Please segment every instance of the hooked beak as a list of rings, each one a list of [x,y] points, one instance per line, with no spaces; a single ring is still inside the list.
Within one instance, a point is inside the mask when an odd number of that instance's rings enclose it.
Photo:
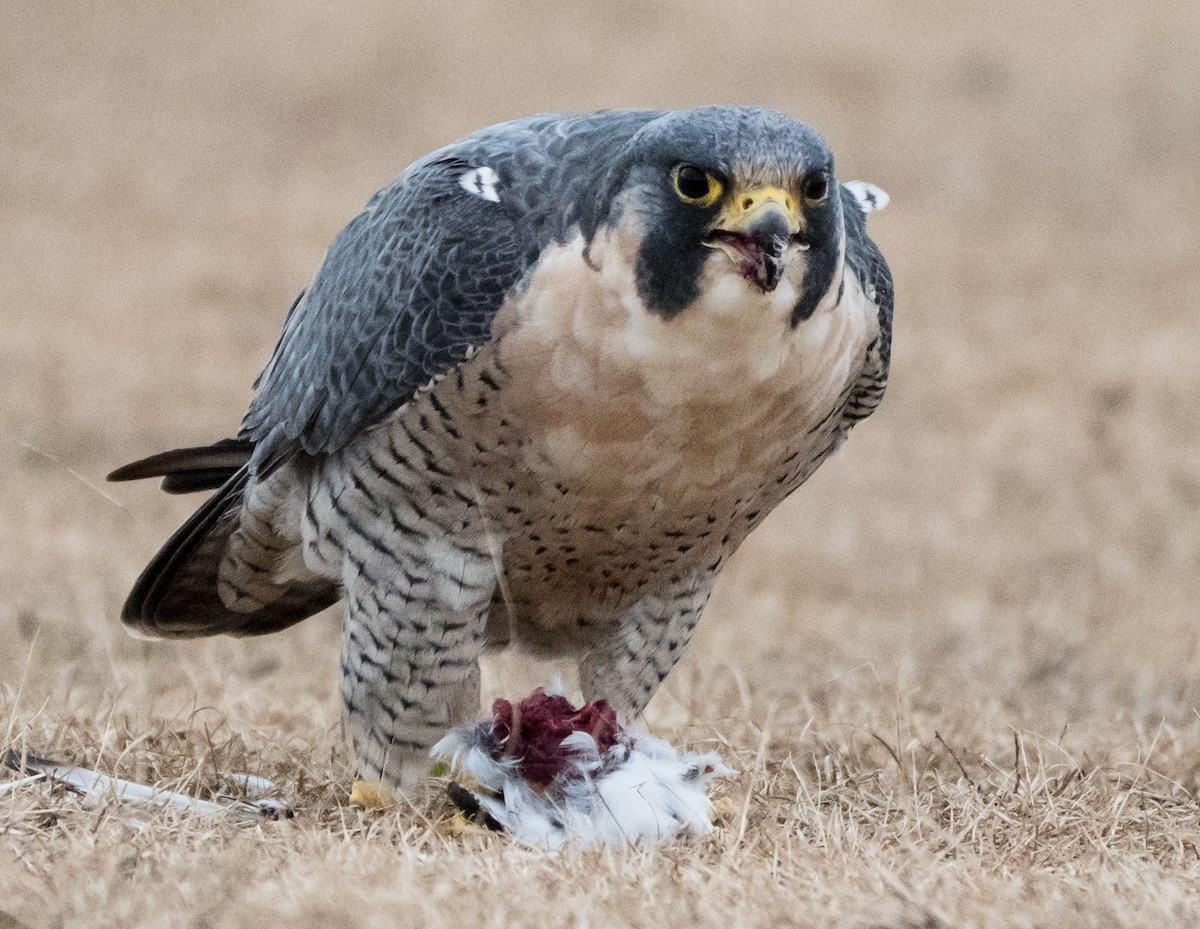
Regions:
[[[806,249],[808,244],[802,233],[801,216],[795,195],[776,187],[763,187],[738,193],[730,199],[730,205],[725,209],[704,241],[704,245],[724,251],[734,262],[742,276],[753,283],[764,292],[772,292],[782,279],[791,247]]]

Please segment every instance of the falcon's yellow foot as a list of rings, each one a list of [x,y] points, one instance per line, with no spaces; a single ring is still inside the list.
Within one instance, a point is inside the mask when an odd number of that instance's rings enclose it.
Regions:
[[[367,810],[381,809],[395,805],[395,801],[387,791],[380,784],[372,784],[359,780],[354,783],[348,798],[350,803],[360,806]]]
[[[458,810],[448,819],[440,821],[438,825],[438,833],[451,838],[457,838],[470,831],[479,829]]]
[[[460,839],[471,836],[482,837],[494,835],[495,829],[482,825],[468,817],[461,810],[457,810],[449,819],[444,819],[438,823],[437,829],[440,834],[453,839]]]
[[[734,802],[730,797],[722,795],[716,798],[712,801],[712,821],[714,825],[720,826],[724,826],[732,823],[737,810]]]

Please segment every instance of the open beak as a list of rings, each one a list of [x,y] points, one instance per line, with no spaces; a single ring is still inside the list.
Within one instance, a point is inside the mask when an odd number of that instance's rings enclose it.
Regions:
[[[736,193],[718,219],[703,244],[724,251],[737,265],[740,273],[764,292],[772,292],[782,279],[791,247],[808,248],[802,233],[801,217],[796,196],[778,187],[761,187]]]

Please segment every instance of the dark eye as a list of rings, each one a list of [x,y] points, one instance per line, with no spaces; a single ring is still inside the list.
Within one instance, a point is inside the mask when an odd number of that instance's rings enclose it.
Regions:
[[[818,173],[808,177],[805,181],[803,191],[804,199],[812,204],[820,203],[825,200],[829,192],[829,179],[824,173]]]
[[[687,202],[703,206],[710,206],[720,197],[722,190],[722,182],[708,172],[691,165],[680,165],[674,172],[674,183],[677,194]]]

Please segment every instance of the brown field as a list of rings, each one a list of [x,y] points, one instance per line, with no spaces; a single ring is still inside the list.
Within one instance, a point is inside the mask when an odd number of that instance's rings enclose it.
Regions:
[[[16,0],[0,26],[0,653],[0,744],[207,796],[232,791],[229,771],[272,777],[298,818],[254,828],[84,804],[37,787],[0,794],[0,927],[227,926],[1182,926],[1200,922],[1200,325],[1200,5],[1188,0],[1113,5],[967,2],[829,4],[567,4],[233,2],[73,4]],[[116,616],[138,569],[194,504],[145,486],[103,486],[105,471],[145,452],[222,437],[234,429],[293,294],[310,279],[331,237],[371,193],[418,155],[477,126],[534,111],[738,101],[775,105],[822,128],[839,154],[839,174],[882,184],[894,201],[871,225],[896,274],[898,301],[892,384],[881,411],[746,543],[723,578],[696,641],[647,714],[650,727],[681,745],[718,747],[740,775],[724,787],[738,812],[713,838],[657,851],[538,857],[497,839],[444,839],[422,809],[366,815],[345,799],[353,776],[342,754],[334,695],[338,622],[333,612],[271,639],[146,644],[126,637]]]

